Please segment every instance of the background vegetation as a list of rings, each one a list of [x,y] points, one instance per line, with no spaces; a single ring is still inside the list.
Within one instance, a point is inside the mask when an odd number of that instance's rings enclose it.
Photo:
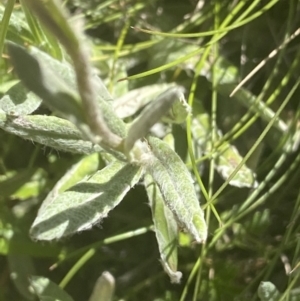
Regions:
[[[92,229],[63,240],[49,243],[31,241],[28,232],[40,205],[54,185],[70,167],[82,158],[78,155],[60,151],[25,140],[0,130],[0,300],[29,300],[34,297],[28,292],[28,275],[41,275],[60,285],[76,300],[88,300],[96,280],[103,271],[109,271],[116,279],[115,300],[258,300],[257,289],[261,280],[272,281],[281,292],[288,292],[298,286],[299,238],[299,162],[299,71],[300,59],[298,27],[300,23],[299,0],[237,1],[151,0],[147,1],[129,0],[86,1],[75,0],[64,3],[73,14],[69,21],[75,24],[84,18],[85,38],[91,50],[93,63],[115,100],[134,89],[154,84],[175,83],[186,88],[188,101],[193,108],[193,116],[182,126],[165,125],[164,132],[172,132],[175,142],[175,148],[192,172],[209,228],[208,241],[203,245],[195,245],[187,235],[181,233],[179,243],[179,268],[183,273],[181,284],[172,284],[160,265],[156,239],[151,229],[152,221],[144,185],[136,185],[128,194],[123,202],[99,225]],[[0,32],[0,46],[2,50],[0,94],[4,95],[16,82],[4,43],[4,38],[22,45],[33,45],[60,60],[66,55],[55,39],[39,26],[34,16],[20,3],[8,0],[1,5],[2,22]],[[231,98],[232,91],[256,66],[261,66]],[[46,107],[40,106],[34,114],[52,114]],[[11,16],[7,12],[13,7]]]

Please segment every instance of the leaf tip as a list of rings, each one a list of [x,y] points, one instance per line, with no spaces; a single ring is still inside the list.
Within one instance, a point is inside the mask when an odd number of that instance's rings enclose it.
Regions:
[[[206,223],[202,214],[195,214],[192,221],[196,231],[196,233],[192,233],[197,243],[203,243],[206,241],[207,237],[207,232],[208,232]]]

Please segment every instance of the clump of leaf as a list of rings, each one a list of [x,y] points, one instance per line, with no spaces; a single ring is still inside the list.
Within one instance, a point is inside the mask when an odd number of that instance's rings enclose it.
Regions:
[[[126,194],[141,178],[145,174],[151,174],[153,181],[160,191],[159,199],[165,209],[153,210],[154,223],[160,219],[166,219],[165,213],[172,214],[179,228],[189,233],[197,243],[205,242],[207,237],[207,227],[191,177],[184,163],[168,145],[159,139],[147,135],[151,127],[163,117],[167,122],[182,123],[191,111],[185,100],[182,87],[171,87],[144,109],[139,117],[128,126],[115,114],[110,100],[112,99],[101,80],[93,73],[81,36],[77,35],[66,19],[66,14],[54,0],[44,3],[27,0],[23,2],[34,12],[41,22],[64,46],[73,63],[74,72],[66,62],[60,63],[34,48],[25,49],[13,43],[7,44],[11,60],[19,77],[24,85],[38,96],[58,117],[48,116],[30,115],[37,107],[34,102],[29,103],[29,108],[22,114],[19,103],[11,107],[10,111],[1,111],[1,128],[19,136],[62,150],[83,153],[100,152],[108,165],[89,177],[89,170],[84,171],[76,183],[73,169],[68,172],[55,186],[45,199],[31,228],[31,237],[38,240],[55,240],[88,229],[102,221],[122,200]],[[169,264],[168,250],[160,247],[161,260],[172,281],[179,282],[182,274],[177,271],[177,253],[174,253],[174,264]],[[159,245],[164,244],[173,244],[173,249],[177,250],[177,239],[178,231],[175,227],[171,237],[158,234],[165,230],[160,226],[155,228]],[[156,197],[151,195],[151,203],[156,202]],[[27,98],[35,97],[28,93]],[[65,185],[71,181],[73,185]],[[86,159],[92,160],[93,156]],[[19,113],[13,115],[14,111]]]

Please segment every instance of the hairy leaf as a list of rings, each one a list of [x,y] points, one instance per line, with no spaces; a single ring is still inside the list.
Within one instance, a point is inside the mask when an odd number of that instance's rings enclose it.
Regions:
[[[184,89],[181,87],[173,87],[161,94],[149,105],[145,108],[137,119],[133,122],[128,131],[128,134],[125,140],[124,144],[126,152],[129,152],[132,148],[137,140],[142,138],[146,136],[152,126],[164,116],[173,107],[174,103],[181,102],[181,99],[185,99],[183,93]],[[178,108],[177,104],[175,108]]]
[[[59,192],[62,192],[74,185],[76,184],[84,178],[90,175],[98,170],[99,157],[100,156],[96,153],[93,154],[85,157],[71,167],[61,179],[57,182],[55,186],[55,190]]]
[[[136,184],[141,175],[141,170],[139,167],[117,161],[115,161],[89,178],[82,181],[60,194],[54,193],[43,203],[31,228],[31,234],[33,238],[40,240],[49,240],[58,239],[62,237],[67,236],[79,231],[90,229],[93,225],[102,221],[107,215],[109,211],[119,204],[130,188]]]
[[[68,87],[64,80],[57,75],[54,70],[44,62],[39,60],[34,56],[28,52],[25,48],[21,47],[16,44],[9,42],[8,45],[8,49],[13,63],[18,75],[28,89],[32,91],[46,102],[46,103],[51,109],[56,110],[68,118],[74,123],[79,125],[84,123],[84,117],[79,95]]]
[[[112,107],[112,97],[108,91],[106,87],[102,81],[95,72],[93,79],[93,87],[97,96],[96,100],[102,112],[104,120],[112,132],[120,136],[121,137],[125,137],[126,133],[125,125],[121,119],[117,117]],[[69,88],[77,91],[77,86],[75,74],[73,68],[67,61],[61,62],[53,58],[47,54],[34,47],[30,47],[30,53],[40,61],[44,62],[48,66],[53,70],[65,81]]]
[[[157,185],[153,181],[152,177],[149,175],[145,175],[145,184],[147,193],[149,200],[150,206],[152,211],[152,215],[156,237],[158,244],[162,264],[166,272],[170,278],[172,283],[179,283],[182,276],[181,272],[177,271],[177,263],[178,259],[177,257],[178,231],[178,227],[175,219],[171,211],[165,204],[162,196]]]
[[[29,49],[31,54],[35,56],[38,60],[43,61],[53,70],[62,78],[63,78],[67,85],[73,89],[77,89],[77,85],[76,80],[75,73],[72,66],[66,61],[59,61],[37,48],[30,45]],[[94,87],[98,96],[98,100],[101,99],[102,101],[109,102],[113,100],[106,87],[103,83],[101,79],[97,75],[95,70],[94,79]]]
[[[0,128],[8,132],[21,137],[62,151],[83,154],[89,154],[97,151],[101,151],[101,147],[97,145],[93,145],[93,143],[89,141],[83,140],[82,135],[75,126],[75,125],[68,121],[54,116],[32,115],[15,117],[6,114],[0,110]]]
[[[150,85],[132,90],[122,96],[118,98],[113,101],[113,105],[116,115],[120,118],[125,118],[134,115],[137,111],[145,106],[162,93],[168,89],[174,87],[174,84],[153,84],[155,85]]]
[[[154,155],[148,159],[145,167],[152,176],[159,188],[166,204],[174,215],[180,228],[190,233],[196,242],[200,243],[206,240],[207,236],[207,227],[201,207],[194,188],[193,181],[189,172],[179,156],[164,142],[157,138],[149,137],[148,141]]]
[[[4,96],[0,100],[0,109],[1,109],[8,114],[16,116],[21,115],[26,115],[30,114],[36,110],[41,104],[42,100],[33,93],[32,92],[28,92],[22,84],[23,83],[17,83],[6,92]]]

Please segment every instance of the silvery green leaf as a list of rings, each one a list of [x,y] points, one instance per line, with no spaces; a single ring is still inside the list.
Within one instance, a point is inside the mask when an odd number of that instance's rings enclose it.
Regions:
[[[73,301],[73,298],[69,295],[61,288],[58,285],[51,281],[47,278],[40,276],[33,276],[29,278],[30,284],[30,286],[32,290],[39,299],[41,301]]]
[[[89,141],[83,140],[82,135],[72,122],[54,116],[32,115],[22,116],[16,117],[7,115],[2,111],[0,109],[0,127],[7,132],[18,136],[62,151],[83,154],[88,154],[101,151],[102,150],[100,146],[96,145]]]
[[[83,110],[79,95],[68,87],[64,80],[57,75],[54,70],[42,61],[38,59],[27,51],[26,49],[9,41],[7,44],[9,53],[17,74],[27,88],[32,91],[41,98],[50,108],[59,112],[74,123],[79,125],[84,123],[85,116],[84,118]]]
[[[77,89],[77,85],[76,80],[75,73],[72,66],[66,61],[61,62],[52,57],[46,53],[35,47],[31,46],[29,48],[31,54],[35,56],[39,60],[43,61],[62,78],[63,78],[66,83],[73,89]],[[94,87],[99,98],[106,102],[112,101],[112,97],[105,86],[102,81],[97,75],[95,70],[94,79]]]
[[[56,74],[65,81],[66,84],[73,89],[77,89],[77,86],[75,74],[72,65],[68,62],[64,60],[60,61],[54,58],[47,53],[33,46],[28,46],[28,50],[32,56],[33,55],[37,60],[42,61],[52,70],[55,70]]]
[[[88,176],[92,174],[98,170],[99,158],[99,154],[95,153],[84,157],[71,167],[60,180],[56,183],[55,188],[55,190],[59,193],[64,191],[77,183],[87,176]]]
[[[92,294],[89,299],[89,301],[110,301],[114,298],[113,297],[115,286],[115,280],[113,276],[107,271],[106,271],[102,273],[102,274],[97,280],[97,281],[94,286]]]
[[[16,116],[22,115],[26,115],[30,114],[36,110],[41,104],[42,100],[33,93],[32,92],[28,92],[26,88],[21,83],[17,83],[6,92],[4,96],[0,100],[0,109],[1,109],[8,114]]]
[[[120,118],[125,118],[133,115],[140,109],[149,103],[159,95],[168,89],[174,87],[174,84],[155,84],[135,89],[130,91],[124,95],[118,98],[113,101],[113,105],[116,115]]]
[[[0,110],[0,128],[8,132],[21,137],[62,151],[83,154],[91,154],[91,153],[104,151],[100,146],[89,141],[83,139],[82,134],[76,127],[75,125],[67,120],[53,116],[31,115],[15,117],[15,116],[6,115],[3,111]],[[125,161],[125,156],[118,152],[110,149],[108,151],[121,160]]]
[[[132,148],[137,140],[142,138],[146,136],[153,125],[158,121],[171,109],[173,104],[177,101],[183,97],[183,93],[184,89],[178,86],[171,88],[158,96],[155,101],[154,101],[144,109],[137,119],[133,122],[128,131],[128,134],[124,142],[124,149],[128,154]]]
[[[166,272],[169,276],[172,283],[179,283],[182,276],[181,272],[177,271],[177,265],[178,257],[177,259],[178,230],[178,226],[173,214],[170,210],[165,204],[162,196],[157,185],[156,185],[152,178],[149,174],[145,176],[145,185],[150,205],[152,212],[152,217],[154,225],[154,228],[159,249],[162,264]]]
[[[102,112],[103,117],[106,123],[112,132],[124,138],[126,135],[126,130],[125,125],[121,119],[117,117],[111,105],[112,103],[112,97],[102,81],[95,72],[93,78],[93,87],[97,96],[97,101],[100,108]],[[29,48],[31,54],[39,60],[43,62],[53,70],[67,83],[68,87],[73,90],[77,91],[77,86],[75,73],[72,66],[67,62],[61,62],[53,58],[47,54],[34,47]]]
[[[109,211],[119,204],[131,187],[135,185],[140,178],[142,172],[141,168],[130,164],[126,164],[119,161],[115,161],[96,173],[88,179],[85,179],[60,194],[53,194],[53,197],[47,198],[47,202],[43,203],[31,228],[31,234],[34,239],[43,240],[49,240],[58,239],[72,234],[78,232],[89,229],[95,224],[101,222],[107,215]]]
[[[258,295],[261,301],[278,301],[281,295],[274,284],[270,282],[261,282],[258,289]]]
[[[154,137],[150,137],[147,139],[154,156],[147,159],[144,166],[146,169],[152,176],[158,186],[166,204],[172,212],[180,228],[190,233],[196,242],[200,243],[206,240],[207,236],[207,226],[205,221],[203,212],[196,194],[192,178],[184,163],[182,162],[180,158],[168,145],[168,144]]]
[[[83,157],[80,161],[73,165],[55,185],[51,191],[48,194],[46,198],[43,202],[43,206],[46,206],[61,193],[73,186],[88,176],[94,173],[98,170],[99,157],[98,152],[90,155]]]

